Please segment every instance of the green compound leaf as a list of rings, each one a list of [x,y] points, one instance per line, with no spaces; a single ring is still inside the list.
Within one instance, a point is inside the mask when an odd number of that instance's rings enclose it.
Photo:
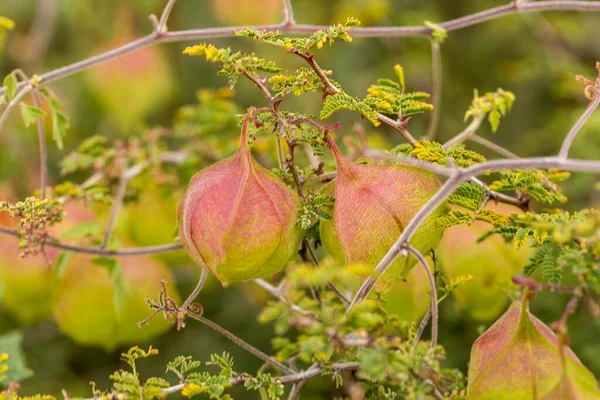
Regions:
[[[320,118],[324,120],[336,112],[345,109],[358,112],[371,122],[374,126],[378,126],[380,124],[377,118],[377,113],[369,104],[364,101],[361,101],[343,92],[340,92],[327,97],[323,103],[323,107],[320,113]]]

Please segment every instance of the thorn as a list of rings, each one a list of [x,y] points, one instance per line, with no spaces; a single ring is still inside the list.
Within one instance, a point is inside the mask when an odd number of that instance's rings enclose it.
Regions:
[[[412,116],[409,116],[403,119],[398,121],[401,128],[406,129],[409,121],[411,120]]]

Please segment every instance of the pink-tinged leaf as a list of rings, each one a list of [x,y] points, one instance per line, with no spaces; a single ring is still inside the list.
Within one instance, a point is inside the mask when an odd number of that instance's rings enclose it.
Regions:
[[[328,138],[329,144],[336,159],[337,169],[337,176],[335,181],[323,190],[336,198],[331,220],[321,222],[321,238],[324,246],[330,255],[339,261],[349,264],[363,263],[375,267],[398,238],[406,226],[420,209],[440,187],[440,182],[432,173],[410,166],[394,164],[380,165],[366,165],[354,164],[346,160],[340,153],[332,139]],[[425,253],[439,244],[441,234],[435,227],[435,218],[448,208],[444,205],[427,218],[411,240],[411,244]],[[405,277],[417,261],[412,257],[399,257],[379,280],[376,290],[386,292],[397,277]]]
[[[551,329],[529,312],[528,306],[515,301],[506,313],[476,341],[472,347],[469,374],[468,399],[493,399],[497,400],[520,399],[600,399],[600,393],[597,388],[595,378],[583,365],[568,346],[560,346],[557,337]]]
[[[259,165],[253,158],[247,146],[248,117],[243,124],[240,147],[234,155],[199,172],[192,179],[185,195],[180,202],[178,209],[181,239],[188,252],[197,263],[213,272],[223,284],[268,276],[282,269],[297,252],[303,233],[295,224],[301,200],[286,185]]]

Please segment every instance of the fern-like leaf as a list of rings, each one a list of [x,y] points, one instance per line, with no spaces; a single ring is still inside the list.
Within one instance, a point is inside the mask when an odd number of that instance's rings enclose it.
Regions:
[[[452,226],[468,223],[471,219],[471,214],[456,210],[452,211],[435,219],[439,230],[444,230]]]
[[[346,109],[353,111],[358,112],[371,122],[374,126],[378,126],[380,124],[377,118],[377,112],[372,108],[371,108],[367,102],[360,101],[349,95],[343,92],[339,92],[327,97],[323,103],[323,107],[320,113],[320,119],[326,119],[334,113],[341,110]]]

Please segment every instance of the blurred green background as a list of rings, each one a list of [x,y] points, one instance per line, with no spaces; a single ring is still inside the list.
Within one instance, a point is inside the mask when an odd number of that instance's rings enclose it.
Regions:
[[[478,133],[523,157],[556,154],[565,135],[587,105],[582,86],[573,79],[576,74],[595,77],[594,63],[600,59],[600,14],[555,12],[508,16],[451,33],[442,45],[443,89],[438,139],[445,141],[465,128],[463,117],[476,88],[481,93],[501,88],[515,92],[517,102],[494,136],[486,124]],[[58,162],[85,138],[98,134],[114,139],[138,135],[150,126],[172,127],[179,108],[196,103],[197,89],[226,87],[226,80],[216,76],[217,66],[181,54],[184,47],[195,42],[161,44],[50,84],[73,122],[62,152],[49,144],[51,183],[60,183]],[[111,49],[151,32],[148,14],[160,14],[165,1],[151,0],[0,0],[0,14],[14,20],[17,28],[8,35],[0,55],[0,77],[19,67],[29,74],[46,72]],[[23,349],[29,366],[36,374],[22,382],[22,395],[40,392],[60,395],[61,388],[76,396],[90,396],[89,381],[94,380],[101,389],[109,386],[108,374],[124,365],[118,358],[128,345],[109,350],[76,344],[72,339],[61,334],[53,320],[42,320],[26,326],[0,308],[0,334],[18,329],[24,333]],[[410,90],[431,91],[431,52],[426,38],[357,38],[351,43],[341,43],[318,50],[317,59],[324,68],[334,70],[334,77],[351,95],[364,96],[367,87],[379,77],[393,78],[393,64],[403,65]],[[292,0],[297,23],[331,24],[355,15],[366,26],[421,25],[425,20],[441,22],[505,3],[501,1],[346,0],[338,1]],[[222,290],[213,278],[200,298],[206,316],[267,352],[270,348],[271,327],[260,325],[255,318],[269,296],[251,283]],[[169,30],[232,25],[277,23],[281,18],[280,0],[178,0],[169,22]],[[205,361],[210,353],[227,350],[234,356],[237,371],[255,371],[262,363],[206,327],[192,322],[180,333],[173,329],[158,338],[135,344],[160,348],[160,355],[141,363],[141,374],[162,375],[165,363],[181,353]],[[38,155],[36,127],[25,128],[15,111],[0,134],[0,187],[11,187],[12,194],[0,196],[14,201],[28,195],[38,187]],[[132,211],[135,227],[120,227],[117,233],[137,245],[169,243],[175,230],[175,193],[171,199],[145,200]],[[447,364],[466,371],[470,347],[474,339],[494,321],[471,321],[450,299],[442,303],[439,342],[447,347]],[[572,349],[595,375],[600,376],[600,322],[590,318],[585,304],[569,319]],[[302,66],[301,60],[276,49],[238,38],[208,40],[218,46],[253,51],[289,70]],[[565,206],[571,210],[598,204],[598,192],[593,189],[597,178],[590,175],[575,175],[563,185],[570,202]],[[571,150],[572,157],[597,158],[600,153],[600,114],[596,113],[586,124]],[[191,291],[200,272],[185,256],[157,258],[170,267],[182,297]],[[568,296],[543,294],[532,303],[532,311],[547,324],[559,318]],[[264,98],[250,83],[240,80],[233,99],[242,110],[250,106],[264,106]],[[283,109],[319,114],[320,98],[316,93],[284,101]],[[397,133],[364,125],[368,136],[381,146],[392,147],[403,142]],[[303,392],[305,398],[331,398],[330,383],[323,377],[307,385]],[[429,116],[417,116],[409,125],[411,132],[419,138],[426,133]],[[352,125],[360,120],[355,114],[344,113],[334,116],[344,123],[340,133],[352,135]],[[224,132],[223,141],[233,149],[238,135],[234,130]],[[14,257],[6,253],[0,254],[0,264],[13,263]],[[492,158],[496,156],[472,142],[469,146]],[[257,393],[247,393],[241,398],[259,398]],[[428,302],[426,293],[419,301]]]

